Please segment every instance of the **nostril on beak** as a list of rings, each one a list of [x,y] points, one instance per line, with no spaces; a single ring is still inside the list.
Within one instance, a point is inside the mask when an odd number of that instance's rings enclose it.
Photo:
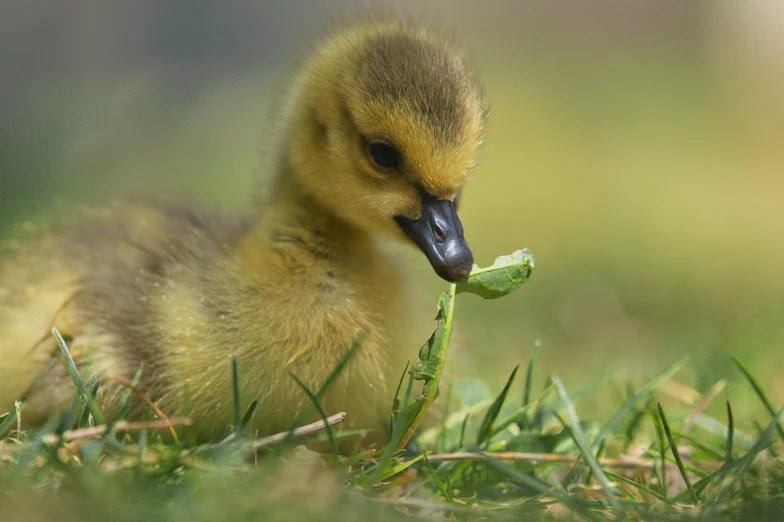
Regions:
[[[439,242],[444,242],[447,238],[447,234],[444,230],[439,224],[435,223],[432,226],[432,230],[434,235]]]

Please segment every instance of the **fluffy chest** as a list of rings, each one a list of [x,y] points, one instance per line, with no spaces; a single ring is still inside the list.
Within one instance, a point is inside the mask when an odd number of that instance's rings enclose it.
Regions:
[[[307,398],[296,387],[288,372],[294,373],[312,389],[318,389],[357,337],[364,334],[364,341],[342,377],[329,396],[340,404],[355,393],[355,386],[376,390],[386,402],[390,382],[397,381],[403,366],[396,361],[395,352],[400,349],[393,332],[402,328],[396,310],[400,308],[399,285],[392,284],[392,278],[364,279],[362,270],[346,274],[327,274],[328,267],[320,267],[319,277],[303,273],[278,278],[274,271],[269,271],[266,278],[247,278],[247,271],[226,270],[226,264],[223,271],[208,280],[197,280],[185,272],[170,279],[165,299],[158,303],[163,349],[170,379],[164,395],[178,403],[182,383],[187,383],[192,398],[214,406],[216,388],[228,394],[231,389],[230,359],[237,358],[243,395],[259,399],[271,413],[282,414],[281,408],[303,408]]]
[[[308,264],[292,262],[291,256],[273,251],[263,265],[250,270],[241,262],[225,261],[212,265],[211,270],[190,271],[185,269],[170,273],[166,283],[167,289],[154,305],[162,319],[161,330],[174,351],[187,350],[186,346],[195,344],[214,353],[231,353],[246,356],[250,353],[262,353],[277,362],[296,353],[318,351],[333,356],[347,348],[362,331],[379,345],[389,337],[390,330],[399,320],[397,311],[400,307],[400,281],[395,276],[395,269],[373,255],[336,259],[328,258],[310,260]]]

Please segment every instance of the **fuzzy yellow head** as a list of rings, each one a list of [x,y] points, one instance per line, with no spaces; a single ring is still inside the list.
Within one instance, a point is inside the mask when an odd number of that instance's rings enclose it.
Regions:
[[[464,56],[446,40],[424,29],[397,23],[364,24],[331,37],[305,65],[296,82],[297,100],[288,134],[290,171],[298,185],[335,216],[359,228],[414,241],[424,252],[439,275],[453,281],[466,276],[473,260],[453,204],[461,193],[483,137],[486,108],[479,85]]]

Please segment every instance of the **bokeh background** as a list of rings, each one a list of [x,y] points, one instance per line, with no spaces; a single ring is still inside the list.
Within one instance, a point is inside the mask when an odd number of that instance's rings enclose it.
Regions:
[[[735,401],[749,396],[728,356],[743,358],[778,405],[784,397],[784,3],[771,0],[657,1],[575,0],[470,2],[441,0],[426,2],[396,2],[396,11],[434,18],[453,27],[471,49],[484,76],[492,111],[483,159],[466,194],[462,218],[479,264],[522,247],[530,248],[538,263],[533,278],[519,293],[493,303],[466,296],[458,301],[460,349],[454,361],[454,377],[486,379],[493,391],[500,389],[513,365],[524,362],[535,339],[543,340],[536,382],[553,372],[572,386],[610,370],[635,383],[689,353],[694,359],[681,380],[703,392],[721,377],[731,382],[723,394]],[[148,195],[241,209],[263,169],[269,112],[291,60],[327,14],[356,5],[349,1],[234,2],[170,1],[4,0],[0,5],[0,236],[13,234],[19,224],[66,212],[75,205],[125,195]],[[434,298],[443,287],[419,256],[411,255]]]

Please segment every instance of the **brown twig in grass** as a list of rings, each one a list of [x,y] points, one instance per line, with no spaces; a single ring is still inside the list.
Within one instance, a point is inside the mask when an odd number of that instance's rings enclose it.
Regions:
[[[696,423],[697,419],[717,396],[726,387],[726,381],[722,379],[717,382],[705,396],[693,407],[685,424],[682,432],[688,434]]]
[[[177,435],[174,429],[174,426],[168,416],[164,414],[162,410],[155,404],[140,390],[129,381],[120,375],[114,374],[109,377],[129,389],[143,401],[166,423],[175,443],[179,443]]]
[[[508,460],[532,462],[558,462],[570,464],[575,464],[582,461],[581,458],[568,455],[547,453],[490,452],[482,454],[466,452],[460,453],[436,454],[427,456],[428,462],[467,461],[482,461],[488,456],[503,460]],[[651,468],[658,464],[658,461],[628,457],[623,459],[603,458],[597,459],[599,464],[606,467],[631,469],[644,468]],[[717,466],[721,464],[716,462]]]
[[[187,426],[193,424],[190,418],[166,418],[157,420],[142,422],[138,422],[118,421],[113,428],[115,432],[130,432],[150,429],[151,430],[167,428],[176,425],[183,425]],[[62,435],[52,434],[48,434],[43,438],[43,442],[49,444],[53,444],[61,440],[65,442],[72,442],[85,439],[95,438],[101,436],[107,429],[106,424],[88,428],[66,431]]]
[[[327,425],[331,426],[342,423],[346,417],[346,412],[341,412],[327,418],[327,423],[322,420],[294,429],[292,433],[294,437],[301,437],[323,430]],[[284,432],[255,440],[251,442],[251,449],[255,450],[273,445],[284,440],[289,436],[289,432]]]
[[[692,405],[698,402],[703,397],[700,393],[691,387],[678,382],[670,378],[667,378],[661,383],[660,390],[664,393],[687,404]]]
[[[21,435],[22,423],[22,417],[21,413],[22,405],[21,401],[15,401],[14,405],[16,414],[17,431],[17,435],[18,437],[20,433]]]

